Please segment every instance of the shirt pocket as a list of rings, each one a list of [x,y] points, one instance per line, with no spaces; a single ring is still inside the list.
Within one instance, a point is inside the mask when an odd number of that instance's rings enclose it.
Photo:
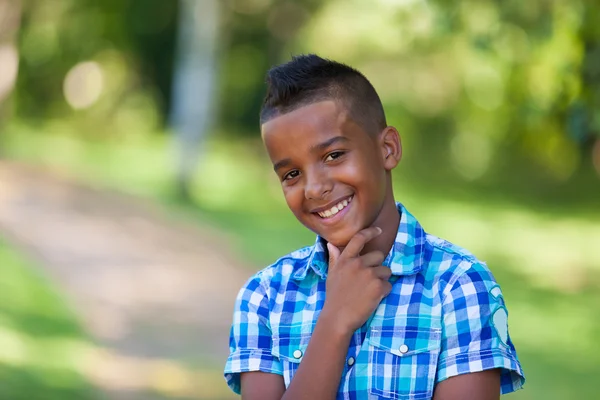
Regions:
[[[378,327],[370,329],[368,334],[369,350],[368,370],[369,376],[369,392],[374,395],[386,398],[408,400],[430,399],[433,395],[438,359],[441,343],[441,328],[405,327]]]
[[[294,375],[298,368],[308,346],[308,343],[312,334],[312,324],[300,325],[280,326],[277,332],[273,337],[271,352],[273,356],[278,358],[281,364],[286,388],[288,387]]]

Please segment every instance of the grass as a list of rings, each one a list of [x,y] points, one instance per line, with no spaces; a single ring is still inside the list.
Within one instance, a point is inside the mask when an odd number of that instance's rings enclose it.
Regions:
[[[423,189],[423,183],[407,179],[401,166],[396,184],[397,196],[421,222],[426,230],[469,249],[488,263],[502,287],[509,306],[511,336],[516,346],[527,377],[526,389],[506,397],[517,400],[534,399],[592,399],[596,393],[595,377],[600,373],[600,348],[596,343],[600,332],[600,253],[597,249],[600,236],[600,211],[587,205],[579,207],[576,198],[565,204],[541,200],[522,202],[469,190],[468,184],[457,188]],[[163,136],[125,138],[117,140],[91,142],[78,139],[75,135],[49,134],[39,135],[22,128],[4,138],[9,156],[32,163],[52,166],[86,181],[152,199],[159,202],[180,217],[215,226],[224,231],[237,253],[256,269],[268,264],[287,252],[313,242],[314,236],[297,223],[284,204],[277,182],[254,142],[210,141],[205,147],[193,189],[196,204],[182,204],[173,199],[167,138]]]
[[[5,241],[0,240],[0,268],[2,275],[0,286],[0,398],[15,400],[34,400],[93,399],[95,394],[91,386],[80,373],[81,357],[87,345],[87,341],[66,304],[52,284],[18,253],[9,247]]]

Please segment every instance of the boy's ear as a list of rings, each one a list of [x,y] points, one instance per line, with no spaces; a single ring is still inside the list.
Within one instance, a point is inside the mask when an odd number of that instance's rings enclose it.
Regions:
[[[389,171],[396,167],[402,157],[402,147],[399,134],[396,128],[388,125],[380,134],[380,145],[382,153],[384,168]]]

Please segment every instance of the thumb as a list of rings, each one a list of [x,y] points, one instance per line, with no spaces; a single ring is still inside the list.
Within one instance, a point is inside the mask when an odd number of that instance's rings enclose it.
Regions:
[[[328,242],[327,245],[328,250],[329,254],[329,268],[332,268],[333,265],[335,265],[340,255],[340,251],[337,247],[332,244]]]

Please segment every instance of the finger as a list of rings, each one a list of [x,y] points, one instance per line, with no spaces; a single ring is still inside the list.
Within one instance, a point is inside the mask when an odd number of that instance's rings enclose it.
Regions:
[[[331,268],[336,264],[338,259],[340,255],[340,251],[337,247],[330,243],[327,243],[327,247],[329,255],[329,268]]]
[[[392,273],[391,269],[389,267],[379,265],[381,266],[373,267],[373,271],[377,277],[381,279],[386,281],[391,277]]]
[[[365,266],[372,267],[378,266],[382,264],[385,258],[385,257],[382,252],[378,251],[374,251],[363,255],[359,257],[361,264]]]
[[[390,293],[392,289],[392,285],[390,282],[386,281],[384,283],[383,281],[382,299],[386,297]]]
[[[358,256],[364,247],[364,245],[374,238],[381,234],[382,230],[378,227],[372,227],[361,230],[357,233],[350,241],[344,250],[342,256],[350,258],[353,258]]]

